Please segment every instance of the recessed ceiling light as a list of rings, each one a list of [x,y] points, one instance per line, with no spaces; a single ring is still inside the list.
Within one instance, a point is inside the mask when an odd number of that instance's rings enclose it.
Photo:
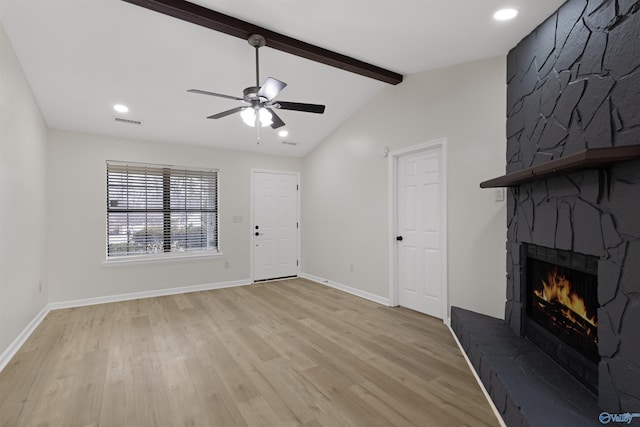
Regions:
[[[121,104],[117,104],[113,106],[114,110],[120,113],[125,113],[129,111],[129,108],[126,106]]]
[[[289,134],[287,130],[280,130],[282,131],[278,131],[280,132],[278,133],[280,137],[285,137],[289,135],[287,134]]]
[[[518,13],[519,12],[515,9],[508,8],[504,9],[501,9],[497,11],[493,14],[494,19],[502,21],[513,19]]]

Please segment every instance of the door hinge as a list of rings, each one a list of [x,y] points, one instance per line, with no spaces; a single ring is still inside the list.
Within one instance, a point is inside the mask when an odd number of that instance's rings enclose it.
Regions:
[[[296,228],[299,228],[299,224],[298,221],[296,224]]]
[[[298,192],[299,188],[299,185],[296,185],[296,189]]]
[[[299,260],[297,260],[296,263],[297,266],[299,266]]]

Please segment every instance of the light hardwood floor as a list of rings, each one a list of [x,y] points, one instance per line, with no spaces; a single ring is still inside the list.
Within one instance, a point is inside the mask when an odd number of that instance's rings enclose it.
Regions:
[[[0,375],[0,427],[30,426],[307,426],[495,426],[499,424],[446,326],[439,320],[402,308],[389,308],[300,278],[248,286],[51,311]]]

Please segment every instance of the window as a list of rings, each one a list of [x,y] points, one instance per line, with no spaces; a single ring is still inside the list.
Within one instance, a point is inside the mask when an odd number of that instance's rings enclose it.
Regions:
[[[193,169],[171,166],[107,162],[107,258],[137,255],[160,254],[196,251],[207,251],[218,252],[218,226],[217,169]]]

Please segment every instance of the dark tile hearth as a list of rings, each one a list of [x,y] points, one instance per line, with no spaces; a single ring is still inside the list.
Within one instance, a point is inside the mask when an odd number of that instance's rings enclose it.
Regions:
[[[598,418],[601,412],[596,397],[541,350],[526,339],[515,334],[503,320],[480,314],[452,306],[451,313],[451,326],[508,427],[548,427],[552,426],[575,427],[602,426]]]

